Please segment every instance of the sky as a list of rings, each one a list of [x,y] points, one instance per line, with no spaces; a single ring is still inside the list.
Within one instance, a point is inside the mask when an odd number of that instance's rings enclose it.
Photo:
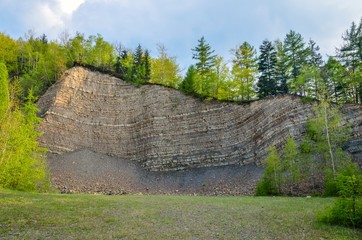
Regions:
[[[157,56],[157,44],[162,44],[167,48],[169,56],[175,56],[180,66],[183,70],[193,63],[191,49],[197,46],[197,42],[203,35],[216,54],[224,57],[226,61],[231,59],[230,49],[234,48],[246,41],[258,50],[263,40],[283,40],[288,31],[293,30],[301,34],[306,42],[312,39],[320,46],[322,55],[326,61],[327,55],[335,55],[335,48],[342,44],[341,36],[350,26],[353,21],[358,23],[362,17],[362,0],[220,0],[0,0],[0,31],[15,39],[22,37],[30,30],[38,36],[46,34],[50,40],[55,40],[60,38],[61,33],[67,32],[73,37],[77,31],[85,34],[86,36],[100,34],[110,43],[120,43],[129,48],[135,48],[138,44],[150,50],[152,56]]]

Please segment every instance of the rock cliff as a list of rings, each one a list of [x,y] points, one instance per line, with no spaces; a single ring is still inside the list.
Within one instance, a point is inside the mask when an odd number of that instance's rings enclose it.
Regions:
[[[279,96],[246,104],[212,101],[202,101],[173,89],[155,85],[133,86],[117,78],[78,67],[67,71],[59,81],[55,84],[37,102],[43,118],[40,129],[44,133],[40,142],[52,152],[60,154],[85,149],[138,162],[146,169],[153,171],[164,171],[211,166],[254,163],[258,165],[264,160],[268,146],[272,143],[281,146],[289,134],[299,139],[304,131],[304,125],[311,112],[311,104],[302,103],[301,98],[294,96]],[[362,106],[346,105],[343,109],[347,121],[353,123],[353,136],[348,149],[356,159],[362,159]]]

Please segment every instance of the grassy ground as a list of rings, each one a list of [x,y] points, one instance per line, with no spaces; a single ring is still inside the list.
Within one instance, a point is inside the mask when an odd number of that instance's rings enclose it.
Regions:
[[[340,227],[321,224],[316,221],[316,213],[333,203],[334,199],[326,198],[310,198],[254,197],[215,197],[193,196],[139,195],[108,196],[88,195],[31,194],[5,190],[0,190],[0,239],[362,239],[362,231]]]

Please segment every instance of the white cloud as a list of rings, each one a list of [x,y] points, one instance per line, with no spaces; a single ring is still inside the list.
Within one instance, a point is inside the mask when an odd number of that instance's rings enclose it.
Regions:
[[[60,8],[62,12],[69,15],[73,13],[81,4],[85,2],[85,0],[58,0],[58,4],[60,5]]]
[[[32,28],[37,34],[46,33],[50,39],[57,38],[62,31],[67,30],[73,34],[78,30],[86,35],[101,33],[108,42],[121,42],[129,47],[134,47],[139,43],[151,50],[156,55],[155,44],[159,42],[164,43],[171,55],[176,55],[185,68],[191,61],[191,50],[197,43],[197,39],[204,35],[216,52],[227,57],[230,49],[246,40],[257,49],[264,39],[274,40],[278,38],[283,39],[288,31],[292,29],[302,34],[306,42],[311,38],[317,42],[323,53],[334,54],[334,48],[339,46],[341,42],[341,35],[350,25],[352,21],[358,21],[362,15],[362,2],[358,0],[316,0],[262,0],[252,1],[242,0],[238,1],[232,0],[127,0],[34,0],[30,1],[18,0],[0,0],[0,31],[6,31],[19,36]]]

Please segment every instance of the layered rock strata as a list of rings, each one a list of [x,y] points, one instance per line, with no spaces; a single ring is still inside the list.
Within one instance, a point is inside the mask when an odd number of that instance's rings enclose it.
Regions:
[[[311,112],[311,105],[302,103],[301,98],[294,96],[281,96],[239,105],[235,103],[212,101],[204,101],[185,95],[177,90],[155,85],[147,85],[136,87],[117,78],[78,67],[67,71],[59,81],[50,88],[38,102],[43,119],[40,129],[44,133],[40,140],[51,152],[60,154],[85,149],[129,160],[138,161],[145,168],[152,171],[165,171],[199,167],[254,163],[260,165],[266,156],[268,146],[273,143],[279,148],[289,135],[299,139],[304,131],[304,125]],[[349,151],[357,158],[362,158],[362,107],[355,105],[346,105],[343,110],[347,121],[353,124],[353,138],[350,143]]]

